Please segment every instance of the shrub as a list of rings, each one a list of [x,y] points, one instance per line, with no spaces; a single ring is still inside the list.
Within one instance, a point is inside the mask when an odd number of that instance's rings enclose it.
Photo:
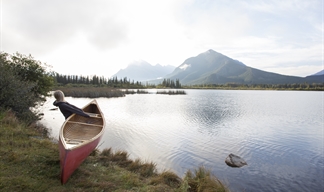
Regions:
[[[1,52],[0,55],[0,108],[5,109],[11,109],[15,113],[18,118],[23,120],[28,123],[29,123],[37,119],[37,116],[29,109],[44,101],[45,97],[50,90],[54,83],[53,79],[47,74],[44,67],[39,61],[35,61],[31,56],[25,56],[18,53],[11,55]]]

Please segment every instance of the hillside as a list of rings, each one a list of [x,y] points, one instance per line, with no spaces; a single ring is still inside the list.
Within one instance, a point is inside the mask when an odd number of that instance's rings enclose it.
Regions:
[[[312,75],[309,76],[313,76],[324,75],[324,69]]]
[[[264,71],[250,67],[236,60],[230,58],[215,51],[211,49],[207,51],[198,55],[198,56],[189,58],[187,59],[169,75],[165,76],[165,78],[174,79],[179,79],[182,85],[186,85],[201,84],[220,84],[231,83],[254,84],[283,84],[302,83],[306,82],[311,83],[323,83],[323,79],[321,76],[313,77],[308,77],[304,78],[295,76],[290,76],[273,73]]]

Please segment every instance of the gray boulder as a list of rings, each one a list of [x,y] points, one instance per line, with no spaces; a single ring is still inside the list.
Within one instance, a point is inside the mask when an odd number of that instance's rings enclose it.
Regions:
[[[231,153],[231,155],[230,153],[226,159],[225,158],[225,162],[228,166],[232,167],[236,167],[237,168],[241,167],[245,165],[247,165],[247,164],[244,159],[238,156]]]

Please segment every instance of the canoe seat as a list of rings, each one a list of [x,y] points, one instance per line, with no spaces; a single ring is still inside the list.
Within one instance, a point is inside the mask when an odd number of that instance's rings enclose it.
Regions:
[[[86,140],[74,139],[65,138],[66,143],[69,144],[79,144],[84,142]]]
[[[91,123],[89,124],[103,125],[103,118],[99,115],[101,114],[86,113],[90,115],[90,118],[81,116],[79,115],[75,115],[68,121],[71,122],[88,123],[88,124]]]

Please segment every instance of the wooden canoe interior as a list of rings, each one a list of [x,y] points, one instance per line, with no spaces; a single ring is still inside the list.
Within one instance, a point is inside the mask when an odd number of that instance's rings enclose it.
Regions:
[[[74,114],[66,123],[63,130],[63,136],[66,143],[68,147],[72,147],[78,145],[79,145],[93,138],[99,134],[102,131],[104,122],[100,112],[96,104],[91,104],[82,109],[92,117],[89,118]]]

